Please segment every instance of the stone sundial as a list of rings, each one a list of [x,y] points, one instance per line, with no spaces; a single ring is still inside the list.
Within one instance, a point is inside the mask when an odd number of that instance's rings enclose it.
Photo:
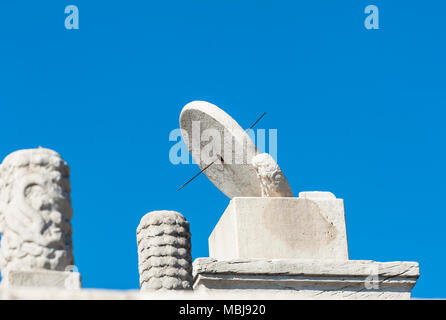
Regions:
[[[230,198],[239,197],[292,197],[292,192],[285,176],[271,156],[264,153],[260,155],[252,139],[241,126],[230,116],[221,109],[210,103],[203,101],[194,101],[187,104],[182,110],[180,116],[180,125],[184,141],[195,161],[214,185]]]

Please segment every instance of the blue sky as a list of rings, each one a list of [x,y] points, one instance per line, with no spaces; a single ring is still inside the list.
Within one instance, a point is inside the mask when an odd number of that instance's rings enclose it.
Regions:
[[[123,289],[138,288],[136,229],[142,216],[151,210],[168,209],[182,212],[191,224],[193,258],[208,256],[207,239],[229,201],[204,175],[177,193],[177,188],[198,171],[197,165],[174,165],[169,162],[169,132],[178,127],[179,114],[185,104],[194,100],[206,100],[224,109],[244,127],[248,126],[263,112],[268,112],[257,128],[278,129],[278,160],[294,192],[318,190],[330,191],[345,201],[350,258],[383,261],[419,261],[421,276],[413,291],[413,297],[446,297],[442,266],[446,263],[444,232],[446,217],[444,206],[446,173],[445,166],[446,55],[444,15],[446,4],[442,1],[360,1],[207,0],[147,1],[18,1],[0,3],[0,159],[18,149],[42,146],[58,151],[72,168],[73,235],[76,264],[82,274],[84,287]],[[370,4],[378,5],[380,12],[380,30],[366,30],[364,8]],[[64,7],[70,4],[78,5],[80,15],[80,30],[66,30]]]

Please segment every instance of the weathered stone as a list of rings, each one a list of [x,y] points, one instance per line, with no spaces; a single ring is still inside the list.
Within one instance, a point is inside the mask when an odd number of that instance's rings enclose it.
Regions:
[[[299,192],[299,198],[305,199],[316,200],[325,200],[336,199],[335,195],[334,194],[330,192],[313,191],[311,192]]]
[[[21,270],[21,271],[10,270],[7,276],[1,285],[5,288],[32,287],[57,288],[70,290],[71,289],[81,289],[81,278],[79,272],[57,271],[41,270],[25,271]]]
[[[262,197],[262,187],[264,191],[264,196],[275,196],[283,190],[287,190],[286,196],[290,194],[291,190],[285,177],[272,158],[267,158],[267,164],[264,158],[259,158],[257,170],[251,161],[258,153],[254,143],[246,132],[236,121],[221,109],[214,105],[204,101],[195,101],[186,105],[183,109],[180,116],[180,126],[182,130],[183,139],[194,159],[201,169],[207,168],[204,172],[214,185],[230,198],[239,197]],[[268,188],[273,192],[266,191],[270,181],[265,178],[272,176],[262,168],[274,168],[274,174],[280,179]],[[276,174],[279,170],[282,178]],[[273,162],[273,166],[269,165]]]
[[[379,262],[360,260],[336,261],[318,260],[280,259],[275,260],[263,259],[246,259],[220,260],[209,258],[199,258],[194,261],[194,290],[210,292],[237,292],[241,294],[254,293],[280,299],[409,299],[413,288],[419,275],[419,267],[417,262]]]
[[[280,168],[274,160],[270,155],[266,153],[262,153],[255,156],[252,160],[253,165],[256,170],[259,179],[261,184],[261,193],[262,197],[292,197],[293,195],[287,179]]]
[[[0,167],[0,219],[1,245],[0,259],[3,281],[8,281],[8,271],[29,271],[50,270],[63,271],[74,264],[71,225],[72,212],[70,194],[69,167],[56,152],[48,149],[38,148],[39,149],[21,150],[13,153],[6,157]]]
[[[138,257],[139,263],[140,285],[142,291],[164,289],[178,290],[191,289],[192,273],[191,261],[192,263],[189,224],[180,213],[173,211],[155,211],[147,214],[142,218],[137,230]]]
[[[209,238],[209,256],[218,259],[256,258],[279,259],[327,259],[348,260],[348,251],[343,200],[337,199],[333,195],[323,198],[318,195],[314,200],[308,192],[305,198],[267,198],[241,197],[233,198]]]

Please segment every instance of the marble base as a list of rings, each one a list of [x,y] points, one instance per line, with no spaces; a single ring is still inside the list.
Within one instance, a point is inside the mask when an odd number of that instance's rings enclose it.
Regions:
[[[203,291],[211,293],[231,292],[235,294],[250,294],[254,293],[267,299],[410,299],[412,290],[419,276],[419,265],[415,262],[378,262],[362,260],[332,261],[289,259],[245,259],[219,260],[211,258],[198,258],[193,263],[194,290],[198,292]]]
[[[58,271],[43,270],[23,271],[18,271],[10,270],[2,281],[0,286],[3,288],[38,287],[68,289],[81,289],[81,278],[80,274],[76,272]]]
[[[313,259],[348,260],[348,251],[345,221],[344,204],[342,199],[337,199],[331,192],[300,192],[299,198],[285,197],[262,198],[258,197],[245,197],[233,198],[209,238],[209,256],[218,259],[249,259],[254,258],[277,259]]]

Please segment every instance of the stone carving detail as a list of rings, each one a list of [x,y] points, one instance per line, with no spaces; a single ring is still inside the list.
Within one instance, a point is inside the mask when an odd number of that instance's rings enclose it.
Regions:
[[[266,153],[256,155],[252,160],[252,163],[256,171],[261,184],[261,191],[262,197],[293,197],[292,191],[285,176],[280,168],[275,161],[270,155]]]
[[[147,214],[142,218],[137,230],[138,257],[139,263],[140,284],[141,290],[156,290],[160,289],[183,290],[192,288],[192,268],[191,245],[191,237],[189,229],[189,224],[181,213],[173,211],[154,211]]]
[[[0,267],[2,271],[2,277],[5,278],[8,270],[31,270],[42,269],[64,271],[68,265],[75,265],[72,250],[72,230],[71,225],[72,211],[70,193],[69,167],[63,159],[54,151],[42,148],[37,149],[21,150],[8,155],[0,166],[0,231],[1,235],[0,260]]]

